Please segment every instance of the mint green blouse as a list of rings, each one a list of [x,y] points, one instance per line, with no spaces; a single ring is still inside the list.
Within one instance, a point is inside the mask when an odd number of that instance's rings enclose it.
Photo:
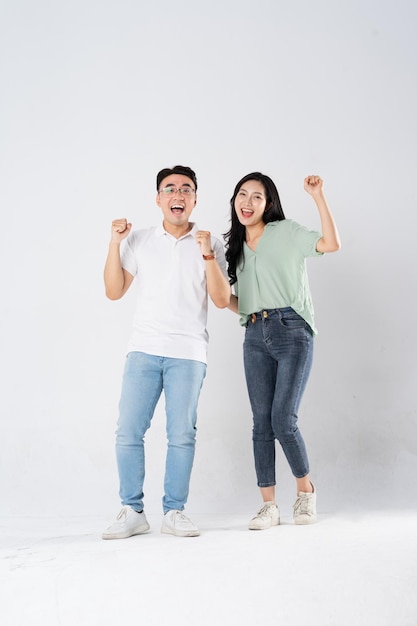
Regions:
[[[265,309],[292,307],[310,326],[314,334],[318,334],[314,322],[314,312],[309,285],[306,266],[306,257],[323,256],[315,248],[322,235],[318,232],[309,230],[292,220],[286,219],[267,224],[254,252],[244,243],[244,259],[237,266],[237,283],[233,286],[239,302],[240,323],[245,326],[250,314]]]

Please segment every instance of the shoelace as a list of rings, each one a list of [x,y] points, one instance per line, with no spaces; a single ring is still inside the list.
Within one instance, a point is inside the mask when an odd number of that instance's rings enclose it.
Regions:
[[[296,501],[294,505],[294,515],[310,515],[312,511],[311,512],[312,499],[307,496],[299,496]]]
[[[257,517],[261,517],[266,516],[268,515],[268,511],[271,506],[270,504],[265,504],[258,512],[256,516]]]
[[[189,521],[188,519],[182,512],[178,511],[177,511],[175,515],[175,517],[180,519],[180,521]]]
[[[120,511],[118,515],[117,516],[118,521],[124,517],[126,517],[127,513],[127,508],[125,507],[123,507]]]

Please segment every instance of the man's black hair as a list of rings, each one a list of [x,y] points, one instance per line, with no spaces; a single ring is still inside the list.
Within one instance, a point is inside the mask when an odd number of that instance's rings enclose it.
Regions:
[[[161,181],[167,177],[173,174],[178,174],[183,175],[189,177],[192,181],[194,185],[195,190],[197,190],[197,180],[195,172],[189,167],[180,165],[177,165],[172,168],[165,168],[160,171],[157,175],[156,182],[156,187],[159,192]]]

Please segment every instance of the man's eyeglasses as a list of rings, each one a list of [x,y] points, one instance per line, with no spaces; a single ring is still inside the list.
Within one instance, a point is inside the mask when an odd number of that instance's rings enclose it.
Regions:
[[[195,189],[194,189],[190,187],[182,187],[177,189],[176,187],[170,186],[169,187],[165,187],[161,189],[160,189],[158,193],[163,193],[168,196],[172,196],[178,193],[182,195],[189,196],[195,193]]]

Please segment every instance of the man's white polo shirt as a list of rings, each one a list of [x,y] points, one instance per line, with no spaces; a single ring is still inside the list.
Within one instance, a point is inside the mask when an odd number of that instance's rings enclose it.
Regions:
[[[139,351],[158,356],[196,360],[207,363],[208,332],[206,328],[208,303],[205,262],[194,236],[198,229],[194,223],[190,232],[178,239],[166,232],[162,225],[132,232],[124,243],[121,256],[122,266],[132,275],[136,277],[137,298],[132,331],[128,344],[128,351]],[[212,247],[223,273],[227,276],[225,256],[222,244],[217,238],[211,237]]]

